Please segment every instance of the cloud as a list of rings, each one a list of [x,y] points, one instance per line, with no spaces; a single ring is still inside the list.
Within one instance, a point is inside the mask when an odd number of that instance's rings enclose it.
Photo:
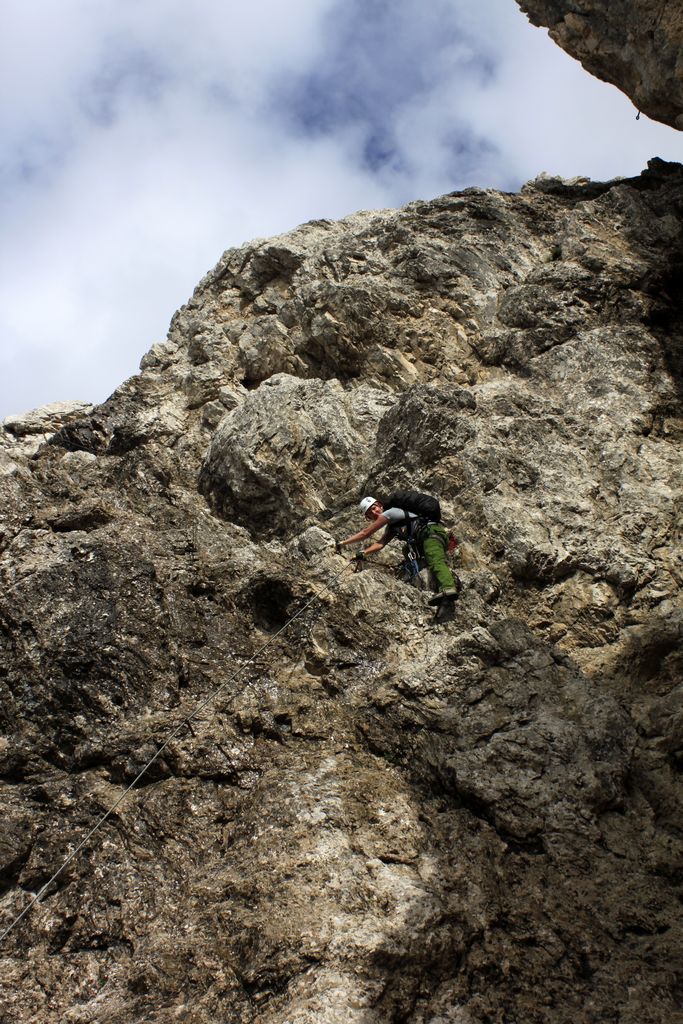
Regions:
[[[416,0],[366,5],[357,0],[329,13],[325,58],[311,74],[291,77],[279,97],[295,128],[314,137],[354,125],[362,142],[354,159],[381,180],[396,202],[473,185],[513,189],[542,170],[567,176],[611,177],[638,173],[662,145],[671,155],[683,156],[680,134],[643,119],[636,123],[634,107],[619,91],[589,76],[575,61],[550,42],[545,31],[531,26],[510,0],[492,0],[482,5],[444,0],[425,5]]]
[[[310,218],[342,216],[355,210],[391,206],[472,185],[514,189],[541,170],[598,177],[637,173],[651,155],[682,157],[681,135],[641,118],[619,92],[591,78],[520,14],[513,1],[415,0],[254,0],[248,5],[228,5],[216,0],[98,0],[47,0],[39,6],[11,0],[4,18],[0,94],[15,98],[1,106],[0,214],[4,226],[0,242],[0,415],[61,398],[104,399],[136,366],[150,344],[164,335],[171,316],[225,247],[286,230]]]

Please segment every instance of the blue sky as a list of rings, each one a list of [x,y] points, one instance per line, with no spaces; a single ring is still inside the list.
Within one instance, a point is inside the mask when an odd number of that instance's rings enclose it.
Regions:
[[[683,134],[641,118],[618,90],[594,79],[528,22],[512,0],[267,0],[253,0],[249,5],[210,0],[6,0],[0,52],[0,416],[70,397],[100,402],[136,368],[147,347],[164,337],[172,314],[225,248],[292,228],[304,221],[404,203],[474,185],[514,190],[541,171],[599,179],[639,173],[651,156],[683,160]]]

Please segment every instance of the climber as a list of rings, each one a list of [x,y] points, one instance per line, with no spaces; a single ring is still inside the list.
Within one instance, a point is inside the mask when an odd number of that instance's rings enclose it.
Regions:
[[[397,537],[405,542],[412,543],[423,557],[438,582],[439,592],[428,602],[435,606],[445,600],[455,600],[461,588],[454,578],[446,560],[449,543],[448,533],[440,523],[440,509],[435,499],[426,499],[434,505],[426,504],[427,514],[422,514],[392,505],[386,509],[383,503],[369,495],[360,501],[360,509],[371,525],[337,543],[337,548],[364,541],[377,531],[385,527],[383,536],[355,557],[360,561],[380,550],[393,539]],[[405,492],[406,497],[411,494],[418,498],[425,497],[412,492]]]

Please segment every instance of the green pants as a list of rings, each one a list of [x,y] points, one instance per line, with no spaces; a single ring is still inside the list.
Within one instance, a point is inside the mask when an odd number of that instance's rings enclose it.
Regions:
[[[448,545],[448,534],[445,528],[436,524],[426,526],[420,533],[419,543],[428,566],[436,578],[440,590],[456,587],[455,581],[446,560]]]

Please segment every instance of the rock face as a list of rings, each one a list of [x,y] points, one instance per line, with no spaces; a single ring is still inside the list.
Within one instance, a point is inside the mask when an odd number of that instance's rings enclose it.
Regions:
[[[541,178],[513,196],[475,189],[406,207],[304,226],[284,236],[226,252],[131,378],[103,405],[38,419],[42,444],[24,449],[15,422],[1,432],[0,628],[2,732],[1,924],[9,925],[172,734],[160,757],[3,943],[0,982],[5,1021],[214,1024],[447,1024],[674,1021],[681,998],[682,763],[681,538],[683,167],[655,162],[638,178],[601,184]],[[404,485],[438,494],[460,542],[461,597],[436,621],[424,593],[395,575],[399,545],[391,545],[364,572],[352,573],[332,542],[358,529],[360,496]]]
[[[551,38],[595,76],[616,86],[629,96],[635,106],[649,117],[679,129],[683,129],[683,10],[680,4],[659,0],[518,0],[519,5],[534,25],[548,27]]]

